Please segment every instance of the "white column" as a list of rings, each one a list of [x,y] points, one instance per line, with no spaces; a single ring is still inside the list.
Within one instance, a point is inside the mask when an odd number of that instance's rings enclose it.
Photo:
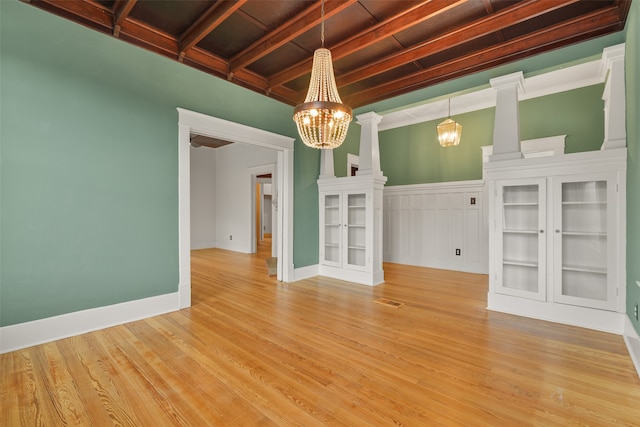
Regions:
[[[606,80],[605,87],[602,98],[604,102],[604,141],[601,147],[601,150],[626,147],[626,122],[625,89],[625,71],[624,64],[625,48],[624,44],[608,47],[603,50],[602,61],[600,71],[602,77]]]
[[[493,79],[490,80],[490,85],[496,89],[496,108],[494,125],[493,144],[493,150],[492,155],[488,157],[490,162],[494,161],[514,159],[519,159],[523,157],[520,149],[518,90],[524,93],[524,79],[522,71]]]
[[[320,174],[319,179],[331,178],[335,178],[334,166],[333,149],[321,149],[320,170]]]
[[[361,127],[361,132],[359,154],[359,166],[356,175],[358,176],[363,175],[382,176],[382,172],[380,166],[379,143],[378,134],[378,125],[383,117],[374,112],[370,112],[357,116],[357,122]]]

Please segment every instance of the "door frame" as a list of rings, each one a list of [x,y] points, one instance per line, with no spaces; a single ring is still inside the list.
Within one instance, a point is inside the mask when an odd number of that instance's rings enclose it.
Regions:
[[[279,262],[277,279],[286,282],[293,281],[293,162],[294,138],[285,136],[181,108],[177,108],[178,114],[178,171],[179,267],[179,308],[191,307],[190,206],[190,135],[193,133],[210,137],[277,150],[276,174],[278,177],[276,190],[279,195],[279,208],[277,212],[277,238],[279,242],[277,249]]]

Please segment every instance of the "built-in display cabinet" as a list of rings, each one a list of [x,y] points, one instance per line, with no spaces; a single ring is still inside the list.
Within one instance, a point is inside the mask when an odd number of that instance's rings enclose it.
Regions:
[[[382,266],[382,190],[386,177],[376,178],[370,176],[354,177],[328,178],[318,180],[319,190],[320,222],[320,274],[349,281],[372,285],[378,284],[384,281]]]
[[[545,158],[512,160],[485,164],[485,175],[489,187],[490,209],[490,284],[488,307],[492,309],[611,331],[619,330],[625,308],[625,208],[626,148],[598,152],[551,156]]]

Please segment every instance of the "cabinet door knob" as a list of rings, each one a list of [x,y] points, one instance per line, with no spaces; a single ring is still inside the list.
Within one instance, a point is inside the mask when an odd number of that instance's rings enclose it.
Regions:
[[[543,233],[544,233],[544,230],[542,229],[538,232]]]
[[[556,233],[560,233],[560,230],[558,229],[555,230]]]

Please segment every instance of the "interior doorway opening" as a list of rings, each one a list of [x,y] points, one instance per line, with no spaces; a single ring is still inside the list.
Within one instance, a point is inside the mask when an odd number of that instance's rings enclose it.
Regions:
[[[191,135],[198,135],[272,149],[277,153],[275,166],[271,166],[273,176],[277,177],[274,187],[277,195],[276,224],[277,232],[272,234],[275,242],[278,261],[277,280],[288,282],[293,280],[293,155],[294,139],[289,137],[187,110],[178,107],[179,119],[178,155],[179,165],[179,290],[180,308],[190,307],[191,303],[191,284],[190,253],[191,249],[190,238],[191,227],[190,220],[191,199],[190,190],[190,159]],[[250,168],[251,176],[264,173],[258,167]],[[250,225],[255,234],[254,220]],[[253,181],[251,186],[255,188]]]

